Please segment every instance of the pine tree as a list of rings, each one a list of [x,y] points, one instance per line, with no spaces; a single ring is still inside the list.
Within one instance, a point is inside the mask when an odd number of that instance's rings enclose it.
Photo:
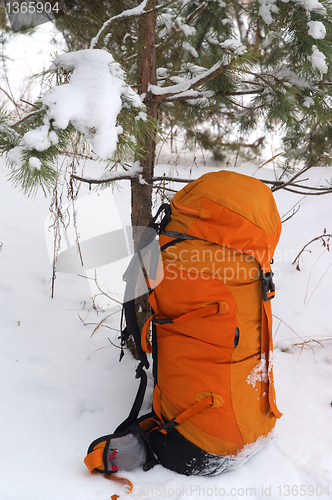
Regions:
[[[331,150],[332,126],[330,114],[332,57],[331,20],[331,2],[327,0],[256,0],[252,1],[194,0],[145,0],[139,3],[132,0],[123,0],[118,2],[83,0],[68,15],[58,19],[56,23],[63,33],[70,50],[99,49],[109,52],[125,71],[123,78],[122,107],[116,119],[116,125],[122,127],[115,150],[109,159],[108,168],[121,164],[126,153],[129,163],[139,161],[140,168],[132,179],[132,226],[145,226],[151,214],[151,195],[154,179],[154,154],[158,130],[178,130],[186,139],[212,151],[216,158],[222,159],[231,145],[239,147],[240,138],[241,142],[259,127],[269,131],[278,131],[283,138],[285,153],[284,168],[291,170],[300,163],[304,169],[325,161]],[[96,130],[78,130],[72,122],[61,128],[53,118],[47,119],[49,109],[45,103],[38,103],[36,110],[15,125],[6,116],[2,116],[0,150],[11,151],[9,157],[16,166],[11,178],[29,193],[39,185],[48,190],[58,174],[54,168],[54,160],[64,149],[81,146],[83,138],[93,138]],[[35,128],[46,131],[48,147],[38,150],[26,134]],[[70,81],[73,68],[69,70],[58,64],[55,71],[58,86]],[[138,94],[144,105],[144,116],[136,100]],[[284,184],[281,180],[275,187],[279,189]]]

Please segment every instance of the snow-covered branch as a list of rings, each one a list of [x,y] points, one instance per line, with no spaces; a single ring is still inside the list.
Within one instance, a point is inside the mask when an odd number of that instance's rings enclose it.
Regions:
[[[264,90],[263,86],[261,88],[254,90],[248,90],[229,92],[223,92],[205,91],[201,92],[193,90],[189,90],[189,91],[167,97],[166,100],[168,102],[192,100],[205,98],[218,97],[224,97],[237,96],[250,95],[261,94]]]
[[[152,10],[144,10],[149,0],[143,0],[139,5],[131,9],[128,9],[117,15],[112,17],[106,21],[100,29],[96,36],[91,40],[90,45],[91,50],[95,47],[104,31],[111,25],[111,23],[122,18],[129,17],[133,17],[149,14]],[[163,8],[168,6],[176,0],[169,0],[169,1],[155,8],[155,10]]]
[[[148,90],[153,94],[155,102],[160,102],[172,97],[177,94],[182,94],[197,87],[204,85],[204,84],[217,76],[221,73],[229,69],[228,65],[224,66],[221,62],[218,62],[209,69],[197,76],[188,80],[175,85],[166,87],[162,87],[155,85],[149,85]]]
[[[95,47],[98,42],[100,37],[107,27],[114,21],[121,18],[127,17],[138,16],[142,14],[147,4],[148,0],[143,0],[138,6],[124,11],[120,14],[112,17],[105,22],[95,37],[91,40],[90,47],[92,49]]]

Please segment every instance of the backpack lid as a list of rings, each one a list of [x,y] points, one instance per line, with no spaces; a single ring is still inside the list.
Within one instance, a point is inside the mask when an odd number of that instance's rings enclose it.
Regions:
[[[172,220],[166,227],[166,231],[179,230],[189,235],[204,239],[251,255],[261,264],[263,272],[268,272],[275,248],[279,240],[281,229],[281,221],[272,192],[269,187],[257,179],[238,173],[227,171],[207,173],[195,181],[188,184],[174,196],[171,203],[172,207]]]

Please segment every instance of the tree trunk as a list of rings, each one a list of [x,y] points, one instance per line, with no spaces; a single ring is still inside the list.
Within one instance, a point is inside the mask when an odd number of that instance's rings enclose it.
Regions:
[[[140,145],[144,151],[143,155],[139,159],[140,166],[142,170],[139,178],[137,177],[131,180],[131,218],[133,233],[134,247],[136,248],[142,231],[151,218],[152,198],[152,179],[154,171],[155,151],[156,144],[154,139],[147,135],[141,139]],[[157,120],[157,103],[150,98],[148,90],[149,83],[156,85],[156,15],[154,10],[149,14],[140,16],[139,23],[139,35],[138,72],[137,79],[139,94],[144,94],[143,102],[146,106],[147,116]],[[135,300],[137,319],[140,330],[151,313],[147,299],[147,294],[139,297]],[[146,10],[154,9],[156,0],[150,0],[146,6]],[[133,345],[130,352],[137,358],[137,353]]]
[[[139,228],[145,227],[151,218],[152,192],[152,179],[154,171],[155,149],[156,144],[153,138],[147,136],[142,139],[141,145],[145,151],[139,160],[142,170],[140,179],[136,178],[131,181],[131,218],[133,229],[134,246],[136,247],[141,232]],[[138,81],[139,94],[145,94],[145,100],[147,115],[155,120],[157,117],[157,104],[153,100],[149,99],[148,84],[156,84],[156,15],[154,10],[146,15],[140,16],[139,25],[139,35],[138,74],[137,83]],[[155,0],[150,0],[147,5],[146,10],[154,9],[156,2]]]

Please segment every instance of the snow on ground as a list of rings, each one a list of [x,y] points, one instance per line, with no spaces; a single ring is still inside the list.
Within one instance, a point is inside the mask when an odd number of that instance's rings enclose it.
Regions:
[[[0,498],[6,500],[109,500],[115,492],[121,498],[131,498],[123,490],[121,485],[89,473],[83,462],[88,445],[96,438],[111,432],[127,415],[136,392],[137,382],[134,377],[136,361],[129,354],[118,364],[119,350],[108,341],[118,344],[116,331],[101,327],[91,338],[94,328],[107,314],[116,313],[104,324],[118,329],[119,317],[116,307],[105,312],[93,310],[90,290],[87,280],[75,274],[58,274],[55,286],[55,297],[51,300],[50,291],[51,267],[46,248],[44,226],[50,202],[39,193],[35,200],[27,199],[5,179],[8,172],[1,159],[0,179],[1,249],[0,254],[1,332],[0,371],[1,381],[0,445],[1,465]],[[275,371],[277,402],[283,416],[277,424],[273,439],[266,447],[239,469],[218,477],[206,478],[181,476],[158,466],[146,473],[139,469],[124,475],[134,483],[133,499],[237,498],[274,499],[294,497],[327,499],[332,497],[332,339],[332,322],[331,298],[332,254],[317,241],[301,257],[299,272],[291,263],[297,253],[310,240],[325,231],[332,233],[330,196],[303,197],[279,190],[275,196],[281,216],[290,215],[295,204],[301,205],[298,213],[284,223],[274,265],[277,293],[273,303],[275,342]],[[114,195],[123,223],[129,223],[129,181],[123,181]],[[316,168],[310,174],[310,184],[318,185],[331,176],[331,168]],[[253,165],[241,165],[236,171],[252,175],[258,167]],[[256,177],[273,178],[273,169],[264,168],[255,173]],[[191,175],[195,178],[217,166],[207,168],[193,167]],[[157,168],[157,174],[175,172],[176,168],[164,165]],[[178,168],[180,177],[189,177],[189,168]],[[312,339],[323,341],[307,343],[303,348],[293,345]],[[88,195],[87,188],[83,187],[81,195]],[[146,408],[151,397],[149,392]]]

